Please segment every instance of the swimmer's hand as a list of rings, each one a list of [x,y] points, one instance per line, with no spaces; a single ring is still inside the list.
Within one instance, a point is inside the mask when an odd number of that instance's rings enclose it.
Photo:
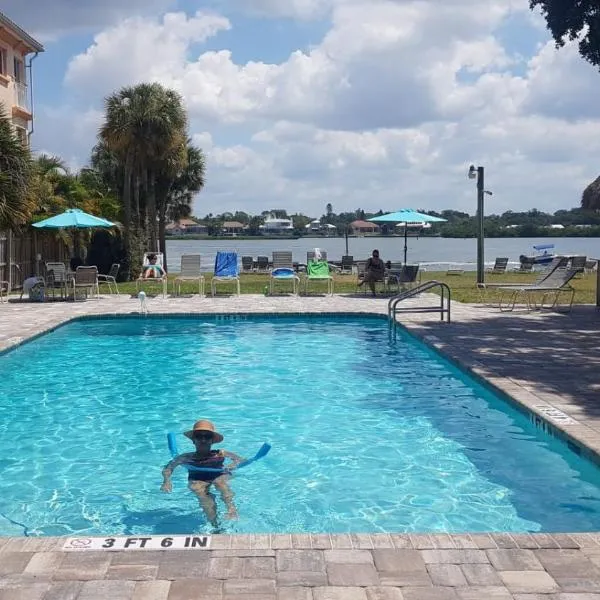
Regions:
[[[172,492],[172,483],[169,479],[169,481],[164,481],[160,488],[162,492],[168,493]]]

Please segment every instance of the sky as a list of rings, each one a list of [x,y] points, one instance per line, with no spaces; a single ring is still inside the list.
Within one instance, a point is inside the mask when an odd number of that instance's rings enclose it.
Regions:
[[[103,117],[103,99],[121,87],[146,81],[159,82],[180,92],[188,109],[190,137],[207,154],[207,185],[195,200],[194,215],[240,210],[254,214],[274,208],[320,217],[331,202],[334,212],[415,209],[435,210],[452,209],[474,214],[476,207],[476,182],[467,179],[468,165],[485,166],[487,215],[535,208],[548,212],[579,206],[582,189],[600,174],[600,72],[580,58],[575,44],[556,50],[541,15],[530,12],[525,0],[184,0],[2,0],[2,11],[46,46],[33,63],[35,122],[33,150],[61,156],[73,170],[87,164]]]

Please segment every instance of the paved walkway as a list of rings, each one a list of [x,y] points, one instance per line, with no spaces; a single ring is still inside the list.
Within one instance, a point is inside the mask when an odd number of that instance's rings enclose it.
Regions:
[[[117,599],[178,600],[182,599],[277,600],[600,600],[600,534],[531,535],[295,535],[213,536],[211,550],[94,552],[63,552],[63,538],[0,538],[0,600]],[[575,307],[571,314],[514,312],[507,315],[490,308],[453,304],[453,323],[442,325],[435,314],[416,314],[401,317],[405,327],[485,378],[536,415],[541,426],[580,445],[586,444],[594,456],[600,456],[600,361],[600,314],[593,307]],[[150,313],[305,312],[386,312],[387,302],[381,299],[336,297],[330,298],[266,298],[262,296],[243,296],[239,298],[149,300]],[[77,315],[138,312],[139,301],[123,297],[78,303],[0,304],[0,351]],[[437,297],[425,296],[408,304],[437,303]]]

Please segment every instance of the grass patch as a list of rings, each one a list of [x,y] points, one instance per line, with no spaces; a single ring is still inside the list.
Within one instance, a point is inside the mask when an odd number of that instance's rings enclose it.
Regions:
[[[448,275],[444,272],[422,272],[422,281],[435,280],[448,284],[452,293],[452,299],[460,302],[471,303],[481,303],[481,298],[476,286],[476,272],[468,272],[458,275]],[[596,300],[596,274],[588,274],[571,281],[576,290],[575,299],[575,304],[594,304]],[[250,273],[241,275],[241,294],[264,294],[269,285],[269,278],[267,274]],[[523,274],[508,272],[502,275],[494,275],[486,274],[486,282],[491,283],[530,283],[534,281],[538,274]],[[335,294],[356,293],[356,275],[335,275]],[[326,282],[312,282],[309,289],[309,295],[326,293]],[[119,283],[120,293],[136,295],[137,291],[135,282]],[[187,295],[197,293],[197,283],[186,282],[181,285],[182,294]],[[147,293],[156,294],[163,293],[160,284],[147,284],[143,287]],[[234,285],[220,284],[217,289],[218,294],[232,293]],[[210,283],[213,275],[206,273],[205,278],[206,293],[210,294]],[[291,288],[291,284],[276,284],[277,288],[288,292]],[[173,294],[172,280],[177,276],[173,275],[169,277],[168,293]],[[108,291],[105,285],[101,290],[105,295]],[[301,275],[301,291],[304,288]]]

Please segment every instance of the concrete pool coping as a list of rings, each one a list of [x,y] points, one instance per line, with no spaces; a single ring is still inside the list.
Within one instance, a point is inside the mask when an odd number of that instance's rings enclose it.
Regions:
[[[458,599],[495,598],[571,600],[600,600],[600,533],[570,534],[427,534],[411,535],[379,534],[214,536],[210,551],[62,552],[63,538],[0,538],[0,598],[208,598],[316,600]],[[549,433],[570,441],[575,452],[582,452],[597,460],[600,455],[600,407],[594,406],[599,387],[600,350],[595,340],[600,318],[594,307],[576,306],[570,314],[519,312],[504,314],[493,308],[453,303],[453,324],[442,324],[436,314],[406,314],[401,317],[406,329],[507,396]],[[302,315],[323,313],[386,314],[388,300],[340,296],[326,297],[270,297],[245,295],[240,297],[149,299],[150,314],[281,313]],[[78,316],[138,314],[139,301],[125,296],[77,303],[0,303],[0,352]],[[439,297],[425,295],[407,304],[439,303]]]

